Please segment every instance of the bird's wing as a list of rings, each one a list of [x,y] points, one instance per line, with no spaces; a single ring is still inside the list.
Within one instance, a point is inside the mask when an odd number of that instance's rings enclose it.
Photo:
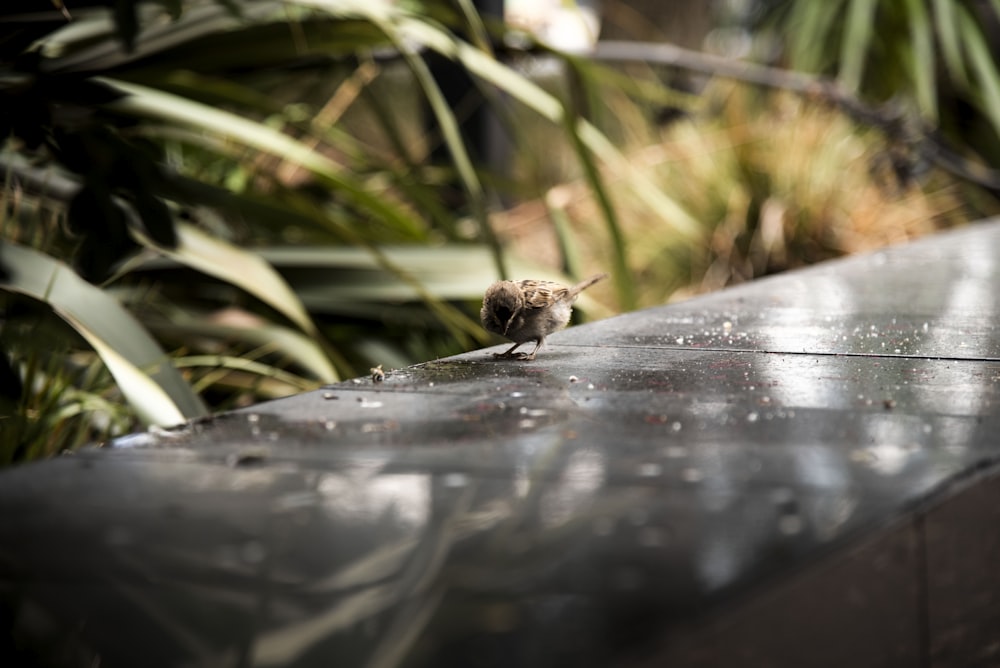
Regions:
[[[525,300],[525,308],[532,309],[538,309],[543,308],[563,299],[568,295],[569,289],[565,286],[555,282],[540,280],[523,280],[518,283],[522,290]]]

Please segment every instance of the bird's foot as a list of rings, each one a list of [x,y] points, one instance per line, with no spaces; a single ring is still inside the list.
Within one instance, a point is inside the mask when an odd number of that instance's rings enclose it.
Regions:
[[[530,361],[535,359],[534,353],[516,352],[507,352],[503,353],[493,353],[493,359],[511,359],[521,361]]]

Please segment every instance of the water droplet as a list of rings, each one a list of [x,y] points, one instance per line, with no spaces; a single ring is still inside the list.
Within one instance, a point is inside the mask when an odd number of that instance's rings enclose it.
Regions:
[[[614,587],[620,590],[630,591],[639,589],[642,584],[644,579],[642,574],[638,569],[632,568],[620,568],[613,572],[612,580]]]
[[[525,392],[515,391],[511,392],[509,396],[513,398],[521,398],[525,396]]]
[[[751,411],[746,417],[746,420],[751,423],[757,422],[759,418],[759,414],[755,411]]]
[[[383,406],[383,402],[379,401],[371,401],[366,398],[361,398],[360,408],[378,408]]]
[[[242,545],[240,551],[240,556],[245,563],[252,564],[260,563],[266,557],[266,551],[262,543],[256,540],[249,540]]]
[[[683,345],[686,339],[682,336],[675,338],[676,343],[679,345]]]
[[[705,475],[698,469],[693,467],[684,469],[681,474],[682,479],[686,482],[695,483],[702,481]]]
[[[786,505],[793,501],[794,497],[794,493],[792,489],[787,487],[779,487],[772,490],[770,494],[771,501],[776,505]]]
[[[337,422],[333,420],[328,420],[324,422],[324,427],[327,431],[331,431],[335,429],[337,425]]]
[[[106,543],[111,547],[124,547],[133,543],[134,539],[132,532],[128,528],[121,526],[112,526],[107,531],[105,537]]]
[[[787,514],[780,517],[778,521],[778,528],[779,532],[785,535],[795,535],[801,532],[804,526],[804,523],[800,515],[796,514]]]
[[[597,518],[593,524],[593,534],[600,536],[610,536],[614,531],[614,520],[610,518]]]
[[[682,426],[681,422],[677,421],[675,421],[672,423],[670,428],[672,432],[679,432],[682,430]]]
[[[665,531],[656,527],[643,527],[638,533],[637,537],[639,545],[646,547],[659,547],[665,544],[667,536]]]
[[[628,521],[634,526],[638,527],[647,524],[649,520],[649,512],[644,508],[632,508],[628,514]]]
[[[638,468],[638,475],[642,477],[656,477],[662,474],[662,467],[660,464],[653,462],[641,463]]]
[[[255,413],[251,413],[247,415],[247,421],[250,423],[255,423],[259,422],[260,418],[260,415]]]
[[[322,396],[324,400],[334,400],[338,399],[337,395],[333,392],[327,391],[328,392],[324,392]]]
[[[470,483],[467,474],[459,472],[453,472],[443,475],[443,482],[444,486],[452,488],[458,488],[467,486]]]
[[[594,387],[593,383],[588,383],[587,388],[588,390],[592,390],[595,389],[595,385]]]
[[[578,377],[574,375],[570,375],[568,379],[570,383],[575,383],[579,381]]]
[[[666,447],[665,452],[666,456],[673,459],[682,458],[688,456],[688,452],[686,448],[682,446],[673,445]]]

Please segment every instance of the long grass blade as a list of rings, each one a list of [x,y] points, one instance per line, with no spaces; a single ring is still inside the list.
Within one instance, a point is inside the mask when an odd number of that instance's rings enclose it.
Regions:
[[[304,331],[314,336],[319,335],[309,315],[295,294],[282,277],[264,260],[257,254],[236,247],[218,238],[208,235],[191,225],[182,223],[177,225],[178,247],[173,250],[156,247],[157,251],[178,262],[238,287],[253,295],[287,317]]]
[[[935,122],[938,117],[935,64],[933,40],[933,28],[923,0],[906,0],[909,28],[913,57],[911,75],[915,86],[916,100],[921,113],[926,118]]]
[[[844,35],[841,46],[839,81],[844,88],[850,91],[857,91],[861,85],[865,64],[871,45],[871,40],[873,32],[875,11],[878,0],[851,0],[848,7]]]
[[[280,158],[289,163],[295,163],[322,181],[340,191],[358,206],[392,224],[405,229],[414,224],[409,215],[383,198],[369,192],[352,178],[342,166],[306,145],[265,125],[213,107],[143,86],[110,79],[103,81],[129,94],[110,105],[115,110],[142,118],[158,120],[198,129]]]
[[[829,34],[836,22],[832,19],[843,9],[844,0],[824,0],[820,2],[808,1],[794,3],[792,9],[793,14],[790,18],[789,25],[794,26],[791,38],[792,61],[797,69],[812,72],[820,72],[825,64]]]
[[[454,162],[458,174],[484,239],[493,251],[494,259],[499,275],[508,277],[506,264],[502,250],[492,230],[487,213],[484,191],[473,166],[460,133],[457,121],[424,60],[400,43],[400,50],[409,65],[424,93],[439,125]],[[390,38],[395,40],[395,32],[391,26],[382,26]]]
[[[568,104],[565,111],[566,129],[584,171],[584,175],[591,193],[596,200],[611,238],[612,260],[612,278],[622,310],[633,310],[636,304],[634,286],[629,269],[627,243],[608,191],[605,186],[599,170],[576,128],[579,119]],[[583,78],[575,77],[578,82]]]
[[[67,266],[43,253],[8,242],[0,245],[0,264],[10,275],[0,281],[0,288],[29,296],[47,304],[89,342],[101,357],[129,402],[144,422],[164,427],[178,424],[188,418],[204,416],[207,412],[205,406],[169,361],[168,357],[147,332],[114,298],[83,280]]]
[[[400,29],[415,40],[444,55],[456,58],[472,73],[501,90],[560,127],[570,127],[565,125],[563,105],[556,97],[502,63],[489,57],[465,43],[454,39],[416,20],[401,20]],[[660,189],[645,172],[632,164],[603,133],[584,119],[578,119],[573,126],[583,145],[612,171],[622,176],[632,189],[633,193],[670,227],[683,236],[696,239],[700,233],[700,225],[684,208]]]
[[[957,8],[963,43],[981,93],[981,100],[977,104],[989,120],[995,133],[1000,137],[1000,75],[993,60],[990,48],[976,22],[965,8],[961,6]]]
[[[956,7],[953,0],[933,0],[933,6],[936,29],[940,40],[942,57],[949,74],[960,86],[964,87],[968,85],[969,77],[961,50],[960,36],[957,24]]]

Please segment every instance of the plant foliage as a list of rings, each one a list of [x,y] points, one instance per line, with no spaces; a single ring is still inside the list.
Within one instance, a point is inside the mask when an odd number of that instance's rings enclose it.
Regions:
[[[371,364],[399,365],[484,344],[488,339],[468,307],[487,283],[510,270],[487,218],[488,183],[461,133],[462,118],[444,100],[432,55],[458,64],[488,94],[500,92],[569,133],[585,152],[628,166],[615,147],[583,118],[569,117],[563,103],[496,59],[488,26],[470,11],[453,12],[444,2],[414,8],[348,0],[121,1],[111,7],[55,4],[50,15],[13,13],[0,18],[12,30],[0,44],[0,172],[5,176],[0,324],[12,342],[18,308],[60,315],[66,344],[46,372],[68,387],[82,379],[69,360],[101,361],[111,375],[86,376],[99,384],[79,390],[112,402],[124,399],[143,423],[164,426],[216,409],[308,388],[357,373]],[[3,446],[8,458],[61,450],[135,424],[101,418],[63,438],[40,416],[29,430],[25,420],[39,367],[31,364],[30,336],[3,347],[2,371],[20,382],[9,391]],[[24,443],[38,438],[53,440],[39,449]],[[664,198],[647,188],[644,198]]]

